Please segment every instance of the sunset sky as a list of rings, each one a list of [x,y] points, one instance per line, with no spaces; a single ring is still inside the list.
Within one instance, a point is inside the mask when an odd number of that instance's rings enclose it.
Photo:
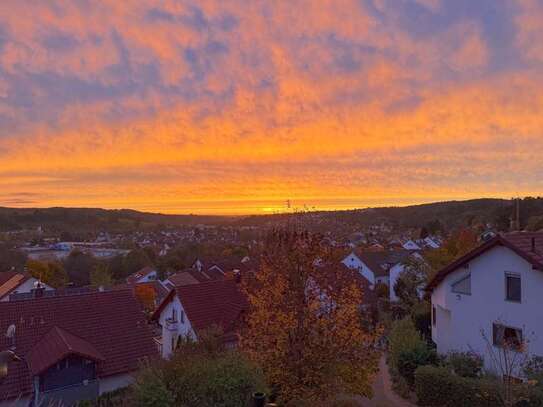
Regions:
[[[287,198],[296,206],[336,209],[483,197],[506,197],[543,194],[543,0],[104,0],[1,0],[0,5],[0,206],[25,207],[66,206],[125,208],[172,213],[267,213],[284,209]]]

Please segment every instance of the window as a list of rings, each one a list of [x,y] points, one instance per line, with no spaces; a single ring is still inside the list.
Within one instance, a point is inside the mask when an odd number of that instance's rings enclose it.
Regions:
[[[176,309],[174,308],[172,308],[171,320],[172,322],[176,321]]]
[[[435,326],[436,326],[437,319],[436,312],[436,307],[434,306],[432,306],[432,325]]]
[[[182,309],[180,312],[180,321],[183,325],[185,321],[184,315],[184,311]]]
[[[506,284],[506,300],[516,302],[521,302],[521,277],[517,274],[510,273],[506,273],[506,278],[505,276]]]
[[[463,277],[459,280],[452,284],[452,292],[460,294],[471,295],[471,274],[467,274],[469,275]]]
[[[515,349],[519,349],[523,343],[523,334],[521,329],[506,326],[498,323],[493,323],[493,342],[494,346],[503,347],[507,346]]]

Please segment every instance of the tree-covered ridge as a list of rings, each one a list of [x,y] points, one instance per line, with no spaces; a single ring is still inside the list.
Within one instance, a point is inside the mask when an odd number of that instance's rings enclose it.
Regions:
[[[228,225],[240,227],[245,226],[273,226],[290,222],[294,219],[304,218],[304,226],[313,229],[332,230],[340,225],[348,225],[354,227],[364,227],[384,223],[400,229],[426,227],[429,231],[448,230],[465,226],[484,226],[490,223],[496,230],[507,230],[514,211],[514,201],[502,199],[476,199],[474,200],[441,202],[401,207],[383,207],[336,211],[323,211],[299,212],[238,217],[191,215],[173,215],[143,212],[127,209],[113,210],[93,208],[10,208],[0,207],[0,231],[12,231],[42,227],[50,232],[95,233],[101,231],[120,233],[138,230],[149,230],[172,226],[214,225],[219,226]],[[520,201],[520,227],[532,230],[543,229],[543,198],[526,197]]]

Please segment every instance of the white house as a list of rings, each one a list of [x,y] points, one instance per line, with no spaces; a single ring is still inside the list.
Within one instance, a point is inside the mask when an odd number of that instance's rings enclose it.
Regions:
[[[403,249],[408,250],[421,250],[421,247],[416,243],[412,240],[408,240],[402,244]]]
[[[342,260],[342,262],[344,265],[352,269],[357,269],[361,275],[367,279],[370,283],[371,289],[376,283],[376,278],[375,274],[360,258],[354,251]]]
[[[53,288],[41,282],[37,279],[25,273],[11,272],[12,271],[0,273],[0,302],[10,301],[10,296],[18,294],[30,294],[37,288],[42,288],[48,291],[54,290]]]
[[[223,332],[223,341],[228,346],[235,346],[237,339],[236,329],[238,321],[247,305],[246,299],[239,289],[239,281],[235,279],[225,279],[192,284],[184,284],[176,285],[162,302],[152,316],[152,320],[156,321],[161,328],[162,334],[160,341],[161,355],[165,358],[170,358],[178,344],[179,339],[187,337],[197,340],[199,333],[214,326],[220,327]]]
[[[361,275],[367,279],[370,283],[370,288],[373,289],[376,283],[381,283],[389,286],[390,298],[391,301],[396,301],[397,298],[394,292],[393,288],[398,278],[404,269],[404,263],[411,254],[411,252],[406,250],[397,250],[393,251],[362,252],[362,251],[352,252],[341,261],[344,265],[352,269],[357,269]]]
[[[157,280],[158,274],[157,270],[148,266],[141,269],[135,273],[126,278],[127,283],[132,284],[145,283],[155,281]]]
[[[439,272],[429,284],[426,290],[431,294],[432,310],[432,337],[437,346],[438,353],[445,354],[451,351],[474,351],[484,358],[486,368],[496,370],[490,356],[500,349],[504,340],[525,343],[529,354],[543,355],[543,233],[516,232],[504,235],[498,235],[475,249]]]

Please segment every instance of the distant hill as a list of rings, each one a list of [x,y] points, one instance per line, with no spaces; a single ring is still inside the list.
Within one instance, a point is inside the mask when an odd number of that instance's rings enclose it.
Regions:
[[[142,212],[128,209],[112,210],[93,208],[66,208],[62,207],[44,208],[12,208],[0,207],[0,231],[7,231],[35,229],[41,226],[45,231],[55,232],[96,233],[102,231],[107,231],[111,233],[119,233],[136,230],[144,230],[168,226],[187,226],[201,224],[208,224],[219,225],[232,222],[233,218],[216,216],[170,215]]]
[[[414,228],[422,228],[450,230],[454,228],[468,226],[485,226],[489,223],[499,230],[508,230],[514,206],[513,201],[501,199],[476,199],[474,200],[441,202],[401,207],[384,207],[328,212],[313,212],[305,215],[310,223],[320,222],[330,228],[335,224],[340,224],[358,227],[368,226],[383,223],[394,226],[399,229]],[[533,198],[529,197],[520,201],[520,218],[522,228],[528,227],[538,229],[543,227],[543,198]],[[273,214],[275,215],[251,216],[241,219],[236,222],[241,225],[261,225],[285,222],[295,214]]]
[[[113,233],[161,228],[171,226],[220,225],[247,226],[269,226],[280,225],[296,217],[304,217],[309,228],[324,230],[348,229],[384,223],[400,229],[411,228],[421,228],[449,230],[456,227],[484,225],[490,223],[499,230],[507,230],[513,210],[513,201],[500,199],[478,199],[474,200],[442,202],[402,207],[386,207],[351,210],[314,212],[302,214],[280,214],[237,217],[189,215],[170,215],[142,212],[127,209],[113,210],[86,208],[10,208],[0,207],[0,231],[34,229],[40,226],[48,232],[95,233],[102,231]],[[543,229],[543,198],[526,198],[520,201],[520,213],[522,228]]]

